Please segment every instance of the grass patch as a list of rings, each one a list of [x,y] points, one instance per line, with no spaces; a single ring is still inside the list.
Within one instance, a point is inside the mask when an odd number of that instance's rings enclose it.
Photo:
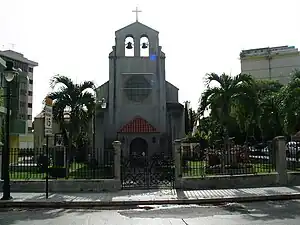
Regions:
[[[41,173],[35,172],[37,173],[29,172],[10,172],[10,179],[13,180],[21,180],[38,179],[45,179],[46,177],[46,173]]]
[[[200,177],[218,175],[230,175],[247,174],[251,174],[268,173],[275,172],[275,168],[270,164],[260,164],[256,163],[246,164],[241,164],[239,168],[225,168],[225,172],[222,172],[220,166],[212,167],[208,167],[208,165],[206,161],[187,161],[186,166],[182,168],[182,176],[185,177]]]
[[[113,166],[100,167],[90,168],[86,165],[84,165],[79,168],[72,170],[69,174],[69,178],[74,179],[106,179],[113,178],[114,176],[113,170]]]
[[[113,165],[106,166],[100,165],[102,166],[97,166],[93,168],[88,167],[85,163],[72,163],[69,167],[69,175],[68,179],[106,179],[113,178],[114,176],[114,172]],[[10,169],[10,179],[13,180],[19,180],[40,179],[45,179],[46,177],[46,173],[36,166],[11,166]],[[62,179],[66,179],[64,178],[59,178]]]

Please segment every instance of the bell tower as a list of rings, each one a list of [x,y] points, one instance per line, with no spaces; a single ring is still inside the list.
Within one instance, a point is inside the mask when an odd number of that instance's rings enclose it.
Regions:
[[[116,36],[115,40],[116,44],[116,55],[120,57],[124,56],[137,57],[144,56],[140,53],[143,51],[144,53],[147,49],[149,52],[147,56],[149,57],[152,54],[157,54],[158,52],[159,43],[158,36],[158,32],[151,29],[151,28],[147,27],[139,22],[136,22],[120,30],[116,31]],[[126,53],[132,51],[132,54],[127,55]]]
[[[110,54],[109,104],[110,123],[117,129],[122,125],[128,122],[135,116],[139,116],[143,118],[163,133],[166,129],[166,110],[165,67],[165,56],[159,45],[159,32],[139,22],[137,16],[140,11],[136,9],[136,22],[116,31],[115,34],[115,46],[113,46],[113,50]]]

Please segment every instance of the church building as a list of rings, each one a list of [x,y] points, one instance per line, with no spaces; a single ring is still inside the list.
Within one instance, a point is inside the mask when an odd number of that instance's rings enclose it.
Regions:
[[[184,137],[184,106],[178,102],[178,88],[166,80],[165,67],[165,54],[159,44],[159,32],[141,23],[137,21],[115,32],[115,44],[112,51],[109,55],[109,80],[97,88],[97,101],[107,104],[98,104],[96,111],[95,128],[95,147],[100,150],[112,148],[112,141],[119,140],[122,144],[122,154],[126,156],[140,155],[149,156],[162,153],[167,154],[172,152],[172,146],[173,140]]]

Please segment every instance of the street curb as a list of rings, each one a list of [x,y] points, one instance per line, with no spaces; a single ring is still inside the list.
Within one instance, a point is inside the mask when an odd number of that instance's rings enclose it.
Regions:
[[[250,202],[267,201],[276,201],[285,200],[300,199],[300,193],[293,194],[288,194],[260,196],[228,197],[209,198],[195,199],[180,199],[162,200],[140,201],[54,201],[50,199],[42,201],[43,200],[35,201],[16,201],[12,200],[0,201],[0,208],[66,208],[64,209],[73,208],[89,208],[87,209],[94,208],[110,209],[115,208],[137,208],[142,205],[167,205],[165,204],[174,205],[180,205],[197,204],[199,205],[212,204],[233,203],[231,202],[240,203]]]

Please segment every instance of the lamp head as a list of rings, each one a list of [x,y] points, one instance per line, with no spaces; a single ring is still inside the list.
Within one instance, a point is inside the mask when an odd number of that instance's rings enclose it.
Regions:
[[[102,98],[101,101],[101,107],[102,109],[106,109],[106,102],[105,98]]]
[[[4,76],[6,81],[9,82],[13,81],[14,77],[18,75],[18,71],[13,67],[13,62],[11,61],[7,61],[6,64],[6,68],[3,73],[4,73]]]

